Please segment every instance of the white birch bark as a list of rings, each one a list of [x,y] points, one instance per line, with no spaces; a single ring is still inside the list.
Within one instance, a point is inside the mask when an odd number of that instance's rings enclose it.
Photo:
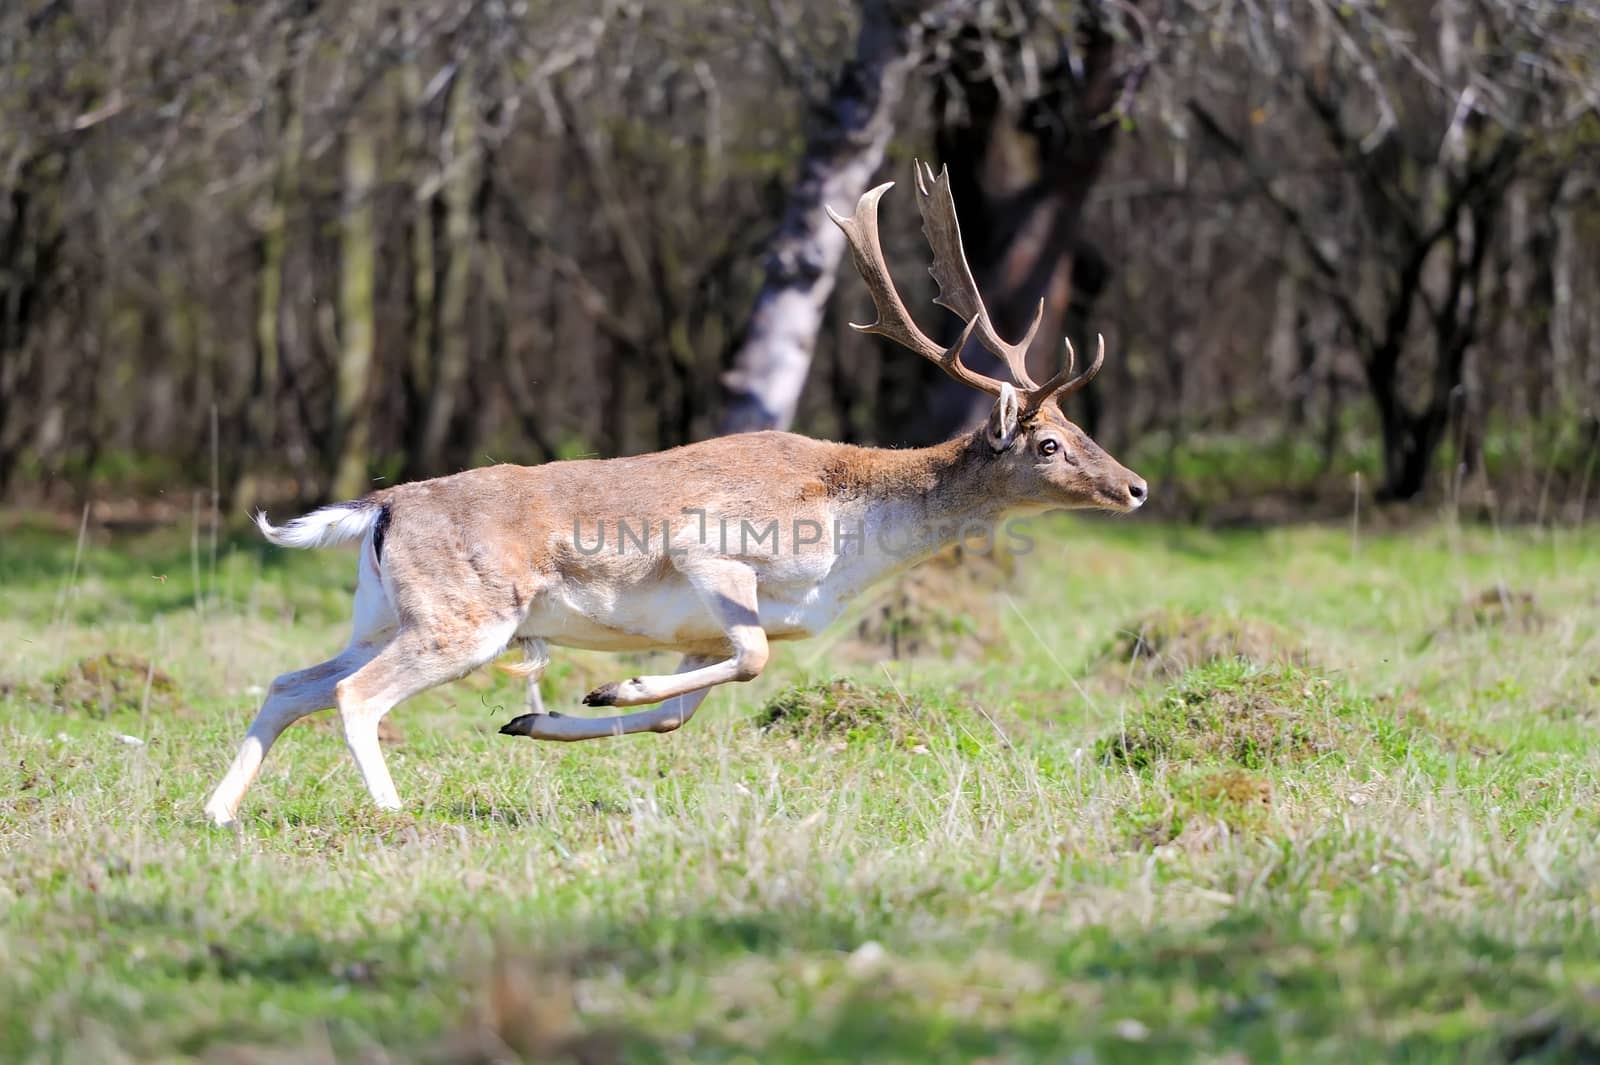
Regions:
[[[789,427],[794,419],[828,298],[833,290],[846,240],[825,214],[825,204],[848,215],[880,165],[893,129],[893,114],[904,93],[907,76],[920,59],[925,30],[931,23],[928,8],[885,0],[865,0],[855,54],[834,85],[826,118],[811,136],[781,224],[767,249],[765,281],[754,306],[743,342],[723,379],[724,403],[719,429],[725,433]],[[931,6],[933,15],[969,5],[953,2]]]

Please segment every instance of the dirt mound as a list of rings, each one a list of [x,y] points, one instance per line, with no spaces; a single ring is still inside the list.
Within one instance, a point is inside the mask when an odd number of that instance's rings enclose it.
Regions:
[[[1262,668],[1273,665],[1312,666],[1315,660],[1303,641],[1269,623],[1253,619],[1215,616],[1173,609],[1148,613],[1123,626],[1097,656],[1101,672],[1111,678],[1139,684],[1152,679],[1170,680],[1192,668],[1220,660],[1242,660]]]
[[[1532,593],[1496,584],[1454,606],[1443,628],[1457,632],[1488,629],[1500,629],[1522,632],[1534,631],[1543,626],[1546,618]]]
[[[875,599],[842,649],[860,659],[876,661],[886,656],[897,659],[931,655],[949,658],[978,658],[1003,640],[995,594],[1009,585],[1013,571],[1010,555],[964,551],[958,546],[949,548],[892,581]]]
[[[1347,695],[1323,676],[1290,668],[1259,670],[1239,660],[1220,662],[1186,675],[1185,681],[1128,719],[1124,728],[1098,741],[1095,754],[1103,760],[1143,768],[1162,762],[1218,760],[1248,769],[1299,762],[1365,747],[1378,738],[1357,719],[1372,708],[1370,702]]]
[[[1505,743],[1465,725],[1441,719],[1426,707],[1415,690],[1402,693],[1378,695],[1374,701],[1375,710],[1393,721],[1397,727],[1430,737],[1442,750],[1481,758],[1505,753]]]
[[[1273,788],[1268,778],[1243,769],[1229,768],[1195,775],[1177,781],[1169,793],[1155,793],[1128,815],[1129,841],[1134,848],[1145,849],[1172,844],[1187,850],[1206,850],[1227,837],[1264,830],[1272,810]]]
[[[887,737],[897,742],[914,745],[923,741],[921,723],[925,709],[889,687],[861,685],[846,678],[822,683],[792,687],[776,695],[756,717],[757,724],[763,731],[797,737],[851,739],[865,737]]]
[[[116,652],[107,653],[82,659],[70,666],[46,677],[42,685],[15,689],[50,705],[59,712],[102,718],[125,711],[183,715],[189,712],[178,684],[172,677],[141,656]]]

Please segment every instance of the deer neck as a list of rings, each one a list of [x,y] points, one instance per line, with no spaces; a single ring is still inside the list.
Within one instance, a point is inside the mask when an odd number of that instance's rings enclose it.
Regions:
[[[1017,505],[1004,478],[996,478],[995,457],[979,431],[927,448],[872,451],[871,461],[862,464],[858,498],[865,504],[860,513],[871,542],[864,546],[869,555],[891,544],[882,561],[888,571],[904,567],[963,539],[994,534],[993,524]]]

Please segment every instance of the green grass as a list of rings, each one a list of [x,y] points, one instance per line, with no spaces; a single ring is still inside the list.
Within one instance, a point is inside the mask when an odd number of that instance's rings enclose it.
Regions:
[[[497,736],[523,699],[513,679],[489,670],[403,705],[393,716],[405,739],[387,753],[406,811],[373,811],[336,730],[296,725],[273,751],[234,832],[207,828],[199,813],[272,675],[318,661],[342,643],[354,562],[347,552],[273,552],[245,538],[223,542],[216,569],[184,532],[87,541],[12,519],[0,537],[0,1060],[781,1062],[1594,1061],[1600,1038],[1600,543],[1590,531],[1482,531],[1435,524],[1382,534],[1311,528],[1210,532],[1131,521],[1052,521],[1010,587],[939,604],[940,625],[969,612],[1003,637],[965,658],[873,662],[846,621],[816,642],[783,646],[760,681],[721,689],[681,733],[563,747]],[[558,707],[638,662],[560,651],[545,690]]]

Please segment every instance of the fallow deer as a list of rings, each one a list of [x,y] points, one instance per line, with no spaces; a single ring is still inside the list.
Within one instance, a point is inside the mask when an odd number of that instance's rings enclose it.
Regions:
[[[878,321],[857,329],[889,338],[996,400],[983,426],[935,447],[897,450],[856,447],[780,432],[739,434],[637,457],[489,467],[384,489],[275,526],[258,514],[259,530],[275,545],[304,548],[361,540],[349,646],[327,662],[277,677],[205,811],[215,823],[231,822],[268,749],[290,723],[317,711],[336,706],[347,743],[372,799],[383,809],[401,805],[378,742],[378,723],[398,702],[489,663],[516,642],[531,684],[545,668],[548,644],[611,651],[671,649],[684,655],[676,674],[639,676],[603,685],[583,698],[587,706],[655,707],[600,719],[528,712],[500,728],[506,734],[565,741],[674,730],[690,719],[712,686],[758,677],[768,660],[770,642],[815,636],[866,586],[1007,515],[1066,508],[1132,511],[1146,500],[1146,485],[1064,416],[1059,400],[1087,385],[1103,363],[1103,337],[1092,364],[1075,374],[1070,341],[1062,370],[1041,384],[1031,379],[1024,361],[1044,307],[1021,342],[1007,344],[994,330],[965,259],[947,177],[918,162],[915,183],[940,303],[966,322],[954,345],[941,345],[919,330],[896,291],[879,243],[877,206],[892,182],[865,192],[850,219],[832,212],[877,308]],[[1005,363],[1009,382],[972,371],[960,357],[972,337]]]

